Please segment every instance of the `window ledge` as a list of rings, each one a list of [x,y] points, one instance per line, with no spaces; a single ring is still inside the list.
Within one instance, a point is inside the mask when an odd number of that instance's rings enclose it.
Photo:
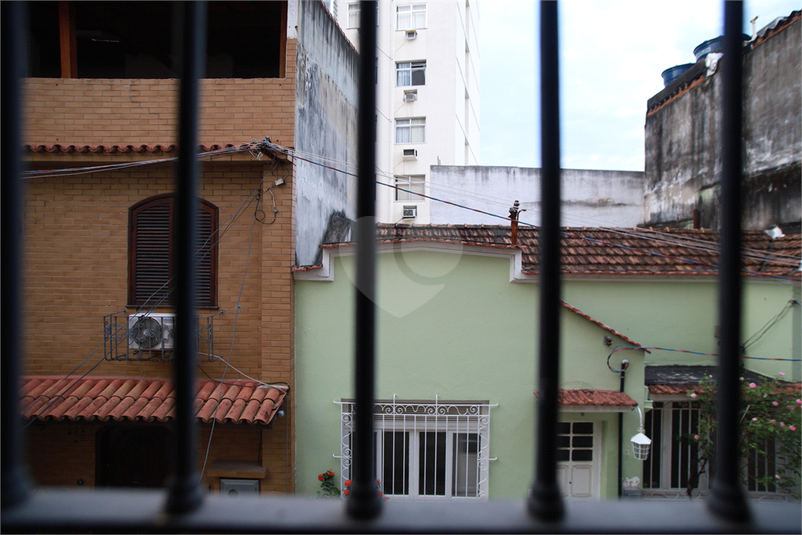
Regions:
[[[354,520],[345,513],[345,500],[317,500],[307,496],[249,497],[234,498],[207,495],[195,512],[172,516],[164,513],[168,495],[164,490],[76,489],[69,490],[48,488],[37,491],[21,504],[2,510],[2,531],[7,533],[28,532],[159,532],[227,533],[238,532],[311,532],[386,533],[390,532],[467,533],[645,533],[649,532],[692,533],[799,533],[802,528],[798,503],[762,502],[751,504],[752,522],[737,525],[723,520],[710,512],[702,502],[634,502],[630,500],[566,503],[566,516],[562,521],[544,522],[531,518],[524,500],[504,500],[457,502],[447,504],[397,501],[384,501],[382,513],[374,520]]]

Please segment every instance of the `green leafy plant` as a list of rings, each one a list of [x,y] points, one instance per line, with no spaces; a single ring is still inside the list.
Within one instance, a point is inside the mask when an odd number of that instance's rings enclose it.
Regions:
[[[317,496],[322,498],[335,497],[339,497],[340,491],[338,487],[334,483],[334,471],[330,469],[325,472],[318,475],[318,479],[321,483],[321,490],[317,491]]]
[[[800,488],[802,452],[800,448],[802,440],[802,401],[797,390],[779,379],[758,384],[754,382],[747,383],[742,380],[742,405],[740,411],[740,438],[739,453],[742,460],[740,474],[742,482],[747,488],[774,489],[800,499]],[[715,404],[716,399],[716,383],[710,375],[694,391],[688,394],[692,401],[698,402],[701,416],[697,434],[684,437],[698,445],[698,463],[689,480],[687,491],[689,497],[698,484],[699,476],[708,471],[715,461],[715,434],[717,427]],[[775,469],[763,470],[750,469],[750,465],[762,460]]]

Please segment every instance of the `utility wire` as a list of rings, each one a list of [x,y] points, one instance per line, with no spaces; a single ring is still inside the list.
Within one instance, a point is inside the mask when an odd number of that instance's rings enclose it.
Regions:
[[[717,264],[706,263],[682,257],[664,254],[638,248],[609,242],[575,234],[568,231],[560,231],[565,236],[586,240],[591,242],[659,257],[711,268],[720,269]],[[509,217],[499,215],[449,201],[429,195],[423,194],[376,180],[377,184],[423,197],[439,202],[504,220],[511,221]],[[292,154],[287,148],[266,142],[270,149],[337,172],[356,177],[356,174]],[[796,279],[785,276],[742,269],[742,271],[749,274],[792,281]],[[538,226],[524,221],[518,221],[522,225],[538,229]],[[643,237],[649,241],[658,241],[651,238]]]

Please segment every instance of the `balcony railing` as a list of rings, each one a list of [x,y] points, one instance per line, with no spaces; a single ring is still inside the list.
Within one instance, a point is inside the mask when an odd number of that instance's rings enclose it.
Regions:
[[[104,359],[108,361],[173,361],[175,356],[175,319],[173,314],[150,313],[129,315],[125,310],[107,315],[103,317]],[[214,351],[214,318],[216,314],[204,318],[194,314],[192,329],[193,350],[197,360],[211,362],[216,359]],[[204,324],[200,324],[203,318]]]
[[[170,487],[162,491],[85,491],[42,489],[32,495],[26,478],[16,389],[21,355],[20,237],[20,79],[25,22],[22,3],[2,2],[2,122],[4,146],[2,165],[3,270],[2,405],[2,531],[8,532],[60,531],[145,532],[501,532],[597,533],[690,532],[800,532],[799,504],[748,503],[737,479],[739,326],[740,316],[740,238],[741,62],[728,64],[724,87],[721,270],[720,308],[722,377],[718,403],[719,425],[717,479],[707,502],[667,503],[622,501],[564,504],[555,479],[558,369],[558,352],[560,267],[559,248],[560,173],[557,3],[541,3],[543,205],[539,375],[534,481],[530,495],[518,501],[491,501],[480,503],[386,503],[379,501],[373,480],[373,418],[375,362],[375,318],[374,153],[375,65],[371,54],[364,54],[360,76],[358,223],[355,394],[351,496],[345,500],[310,500],[300,497],[240,498],[235,500],[201,494],[195,469],[195,419],[191,413],[194,355],[191,350],[193,307],[191,288],[194,270],[190,247],[178,251],[175,354],[177,465]],[[194,244],[190,200],[197,199],[196,143],[198,59],[204,24],[204,4],[187,2],[181,22],[184,39],[179,141],[181,161],[177,175],[178,220],[183,223],[176,236],[178,244]],[[739,58],[743,8],[739,2],[725,2],[725,56]],[[362,2],[361,49],[372,50],[376,47],[376,10],[371,2]]]

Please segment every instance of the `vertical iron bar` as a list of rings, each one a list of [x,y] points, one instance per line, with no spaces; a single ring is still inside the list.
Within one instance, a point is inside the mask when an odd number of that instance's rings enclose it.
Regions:
[[[353,455],[353,467],[351,493],[347,503],[348,514],[357,518],[371,518],[377,516],[382,509],[373,476],[374,442],[373,409],[375,384],[375,296],[376,274],[375,260],[376,252],[375,219],[375,146],[376,70],[375,59],[377,24],[376,1],[361,1],[360,6],[360,58],[358,124],[358,169],[356,239],[356,257],[357,267],[355,326],[355,423]]]
[[[179,130],[178,148],[179,156],[176,172],[176,191],[174,203],[173,268],[175,279],[174,300],[176,317],[174,378],[176,390],[176,469],[167,504],[168,513],[179,514],[189,512],[197,508],[203,500],[195,471],[196,457],[196,423],[192,409],[194,393],[194,371],[196,362],[194,329],[196,272],[194,258],[197,241],[199,198],[198,132],[199,79],[202,75],[205,50],[206,2],[183,2],[179,10],[181,28]]]
[[[1,108],[3,150],[1,167],[2,179],[2,303],[3,330],[1,339],[0,359],[2,363],[2,403],[0,407],[2,411],[2,511],[25,500],[28,495],[28,486],[23,468],[24,436],[20,421],[18,396],[20,363],[22,357],[21,326],[22,210],[23,194],[21,154],[22,139],[21,132],[22,116],[21,81],[26,66],[27,46],[27,20],[24,2],[2,2],[2,99]]]
[[[544,521],[555,521],[564,517],[564,507],[556,480],[556,463],[560,340],[560,181],[560,147],[558,10],[556,1],[540,1],[541,111],[542,183],[542,225],[539,231],[540,300],[539,315],[539,373],[536,435],[537,453],[535,464],[536,473],[528,506],[530,513]]]
[[[716,403],[718,427],[716,450],[716,475],[708,504],[710,510],[725,518],[746,522],[750,516],[744,493],[740,485],[739,434],[739,415],[741,400],[739,374],[741,361],[740,354],[741,289],[740,285],[742,136],[743,41],[742,37],[743,7],[740,1],[724,1],[724,65],[722,71],[722,121],[721,146],[722,156],[721,201],[722,210],[720,244],[719,321],[721,328],[721,347],[719,359],[719,384]]]

